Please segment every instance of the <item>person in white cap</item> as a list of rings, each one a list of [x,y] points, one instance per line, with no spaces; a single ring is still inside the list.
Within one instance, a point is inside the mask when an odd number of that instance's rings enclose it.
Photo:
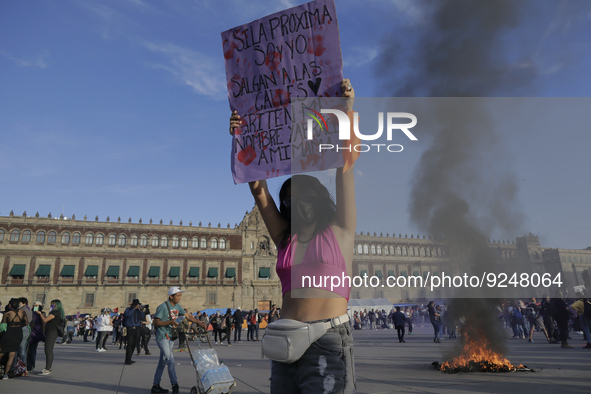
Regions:
[[[173,353],[173,344],[171,327],[178,327],[177,318],[184,316],[190,321],[203,327],[204,323],[198,320],[192,315],[184,310],[180,304],[183,291],[178,287],[174,286],[169,289],[167,301],[159,305],[154,316],[153,323],[155,330],[156,342],[160,350],[160,355],[159,362],[154,377],[151,393],[168,393],[169,390],[161,387],[160,383],[165,366],[168,367],[168,372],[172,388],[172,393],[175,394],[179,392],[178,380],[176,375],[175,364]]]

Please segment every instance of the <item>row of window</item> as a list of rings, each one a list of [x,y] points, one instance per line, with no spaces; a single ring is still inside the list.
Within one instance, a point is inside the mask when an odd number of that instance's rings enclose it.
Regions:
[[[391,255],[406,256],[437,257],[441,257],[445,256],[445,252],[443,248],[431,248],[429,247],[425,248],[400,246],[396,247],[392,246],[373,245],[363,244],[358,244],[356,250],[356,254]]]
[[[122,246],[128,245],[145,247],[149,244],[153,247],[160,247],[165,248],[169,247],[169,237],[165,236],[160,237],[155,235],[150,238],[146,235],[139,236],[133,235],[129,238],[124,234],[110,234],[108,237],[108,245],[113,246],[117,245]],[[227,242],[225,238],[212,238],[209,240],[204,237],[193,237],[191,240],[191,247],[195,249],[205,249],[209,246],[212,249],[227,249]],[[17,242],[30,243],[32,236],[32,232],[28,230],[23,231],[21,235],[19,230],[15,229],[10,232],[10,242]],[[58,236],[55,231],[51,231],[46,234],[45,231],[40,231],[35,234],[37,244],[43,244],[47,241],[48,244],[55,244]],[[67,245],[71,243],[78,246],[81,242],[81,234],[77,231],[71,236],[69,232],[65,232],[60,236],[61,245]],[[96,234],[88,233],[85,236],[85,245],[103,245],[105,236],[100,233]],[[170,243],[173,248],[188,248],[189,240],[187,237],[181,237],[175,236],[170,239]],[[0,228],[0,243],[5,239],[5,231]]]
[[[9,271],[9,276],[17,279],[25,277],[26,264],[14,264]],[[51,272],[51,265],[47,264],[40,264],[37,268],[34,275],[38,277],[45,278],[49,277]],[[75,275],[75,265],[64,265],[61,270],[59,276],[66,278],[73,278]],[[105,276],[110,279],[118,279],[120,276],[120,266],[110,265],[106,271]],[[91,278],[96,279],[99,274],[99,265],[88,265],[85,270],[84,275],[87,278]],[[136,265],[129,266],[125,276],[131,279],[139,279],[140,273],[140,266]],[[147,278],[160,278],[161,266],[150,266],[147,273]],[[192,279],[200,278],[200,267],[193,266],[188,269],[187,278]],[[208,267],[205,278],[213,279],[219,277],[218,267]],[[270,267],[260,267],[258,277],[262,279],[267,279],[271,277]],[[168,277],[173,278],[179,278],[181,275],[181,267],[176,266],[169,269],[168,273]],[[225,269],[224,278],[236,278],[236,267],[229,267]]]
[[[422,276],[424,280],[427,276],[429,271],[420,269],[420,271],[416,270],[411,272],[414,277]],[[384,274],[382,270],[375,269],[373,275],[376,277],[380,278],[380,279],[384,277]],[[410,275],[410,271],[404,270],[400,270],[398,276],[408,277]],[[387,270],[387,277],[396,277],[396,270]],[[369,275],[367,269],[360,269],[360,276]],[[439,276],[439,271],[433,271],[431,276]]]

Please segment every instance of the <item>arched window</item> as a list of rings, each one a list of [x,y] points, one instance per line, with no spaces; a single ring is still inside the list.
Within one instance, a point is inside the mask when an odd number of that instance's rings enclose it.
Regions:
[[[222,237],[219,241],[219,249],[225,250],[226,248],[226,240],[223,238]]]
[[[0,242],[3,242],[5,234],[5,230],[4,229],[0,229]]]
[[[430,248],[426,249],[428,250],[428,256],[431,257],[433,256],[432,249]]]
[[[407,256],[408,254],[407,249],[408,248],[404,247],[402,249],[402,254],[403,256]]]
[[[167,248],[168,246],[168,238],[167,236],[163,236],[161,239],[161,241],[160,246],[163,247]]]
[[[68,232],[66,232],[62,234],[61,238],[61,242],[64,246],[65,245],[69,244],[70,240],[70,233]]]
[[[19,230],[14,229],[11,233],[10,241],[13,242],[18,242],[19,237],[20,233]]]
[[[41,231],[37,233],[37,241],[36,239],[37,244],[43,244],[45,241],[45,235],[46,235],[44,231]]]
[[[74,245],[78,245],[80,244],[80,240],[81,236],[79,232],[77,232],[73,234],[72,240],[72,244]]]
[[[181,247],[183,248],[187,248],[188,246],[188,238],[184,237],[182,237],[181,240]]]
[[[376,254],[376,249],[375,245],[371,245],[371,254]]]
[[[200,243],[200,248],[205,249],[207,248],[207,239],[205,238],[201,238]]]
[[[211,241],[211,248],[213,249],[217,249],[218,245],[218,241],[217,238],[212,238]]]
[[[422,248],[420,249],[421,255],[422,257],[426,257],[426,252],[424,248]]]
[[[155,235],[154,235],[152,239],[152,247],[158,247],[159,245],[159,237]]]
[[[382,247],[383,246],[379,245],[375,248],[377,249],[377,254],[380,255],[382,254]]]
[[[104,244],[104,235],[99,233],[99,234],[96,235],[96,245],[101,246]]]
[[[146,235],[142,235],[140,239],[140,246],[145,246],[143,247],[147,246],[148,237]]]
[[[395,255],[395,250],[394,246],[390,246],[390,253],[391,255]],[[398,252],[400,255],[400,250]]]
[[[114,234],[110,234],[108,238],[108,243],[111,247],[112,246],[116,245],[116,235]]]
[[[56,232],[54,231],[52,231],[48,233],[48,237],[47,240],[48,244],[54,244],[56,241]]]
[[[384,253],[385,255],[389,255],[389,248],[390,247],[386,246],[384,248]]]
[[[414,256],[414,248],[412,247],[410,247],[410,256]]]
[[[26,243],[30,242],[31,236],[31,231],[27,230],[25,230],[22,235],[21,241],[24,243]]]
[[[363,246],[360,244],[358,244],[357,247],[357,252],[358,254],[362,254],[363,252]]]
[[[174,248],[178,248],[179,246],[179,238],[176,236],[174,236],[172,240],[172,247]]]
[[[92,245],[93,243],[93,239],[94,237],[92,233],[88,233],[86,236],[86,240],[85,241],[86,245]]]
[[[199,239],[195,237],[193,238],[192,239],[192,248],[199,248]]]
[[[138,236],[136,235],[132,235],[131,240],[131,246],[137,246],[138,244]]]
[[[118,245],[121,246],[125,246],[126,244],[126,235],[122,234],[120,234],[118,240]]]
[[[363,247],[363,253],[365,254],[369,254],[369,248],[367,244],[364,244]]]

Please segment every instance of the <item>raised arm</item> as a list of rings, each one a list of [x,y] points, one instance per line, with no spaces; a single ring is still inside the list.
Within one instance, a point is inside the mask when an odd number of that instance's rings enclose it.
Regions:
[[[268,189],[266,180],[250,181],[249,184],[250,189],[265,224],[274,243],[278,245],[281,239],[281,235],[285,230],[287,226],[287,222],[282,217]],[[241,126],[241,118],[235,110],[230,117],[230,132],[233,136],[235,128]]]
[[[343,233],[349,236],[354,236],[356,227],[356,205],[355,200],[354,169],[352,164],[345,172],[342,167],[337,169],[336,180],[336,225],[343,230]],[[342,96],[350,99],[347,103],[347,110],[351,112],[355,95],[353,87],[348,79],[344,79],[341,84],[341,92]]]

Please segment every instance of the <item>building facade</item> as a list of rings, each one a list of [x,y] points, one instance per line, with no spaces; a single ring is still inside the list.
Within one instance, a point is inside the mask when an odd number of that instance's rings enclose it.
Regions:
[[[47,303],[53,299],[61,299],[68,313],[96,313],[103,307],[124,308],[136,297],[144,304],[156,306],[165,300],[168,287],[178,285],[186,290],[182,304],[191,311],[209,308],[241,307],[246,310],[252,309],[267,310],[273,303],[281,305],[281,288],[275,269],[277,250],[267,232],[257,208],[246,213],[240,224],[233,226],[180,224],[148,223],[106,219],[106,221],[47,216],[11,215],[0,218],[0,301],[6,302],[13,297],[27,297],[30,302],[37,300]],[[356,236],[352,276],[368,274],[383,282],[387,276],[424,276],[445,273],[458,274],[458,265],[445,242],[415,235],[361,234]],[[591,267],[591,248],[583,250],[548,249],[541,246],[537,237],[530,234],[519,238],[514,242],[494,241],[489,244],[497,263],[509,266],[525,264],[528,272],[565,272],[569,286],[584,284]],[[412,288],[405,289],[364,286],[352,288],[351,298],[389,298],[392,302],[425,300],[439,297],[426,289]]]

